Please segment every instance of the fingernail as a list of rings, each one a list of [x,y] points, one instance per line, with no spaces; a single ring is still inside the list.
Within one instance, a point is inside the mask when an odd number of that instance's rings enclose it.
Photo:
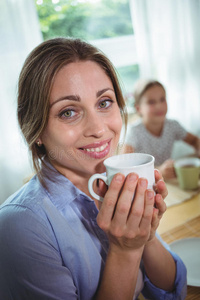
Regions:
[[[141,179],[140,182],[141,186],[145,187],[146,185],[147,187],[147,180],[145,179]]]
[[[124,177],[120,174],[118,174],[115,176],[115,180],[119,182],[122,182],[123,178]]]
[[[152,191],[147,191],[147,196],[148,198],[152,198],[154,196]]]
[[[137,181],[138,177],[136,174],[132,173],[131,172],[128,176],[128,180],[136,182],[134,181]]]

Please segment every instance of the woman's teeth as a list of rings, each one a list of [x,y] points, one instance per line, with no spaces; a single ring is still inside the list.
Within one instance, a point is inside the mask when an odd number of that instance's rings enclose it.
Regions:
[[[90,152],[100,152],[104,150],[108,145],[108,143],[105,144],[100,147],[94,148],[84,148],[85,151]]]

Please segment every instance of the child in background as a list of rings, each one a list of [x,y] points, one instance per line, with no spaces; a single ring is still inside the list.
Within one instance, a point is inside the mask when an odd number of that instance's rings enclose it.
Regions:
[[[174,167],[174,163],[171,157],[173,147],[175,140],[182,140],[195,148],[197,152],[199,152],[200,144],[200,139],[196,136],[186,131],[177,121],[168,119],[166,118],[167,110],[166,92],[164,87],[160,82],[153,80],[139,80],[136,85],[134,92],[135,108],[141,118],[129,126],[128,129],[125,141],[125,153],[138,152],[149,153],[155,157],[155,162],[156,168],[160,170],[165,179],[170,179],[176,177]]]

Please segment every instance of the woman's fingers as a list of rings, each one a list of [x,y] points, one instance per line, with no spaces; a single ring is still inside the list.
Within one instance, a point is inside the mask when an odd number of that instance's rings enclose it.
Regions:
[[[156,193],[160,194],[164,200],[167,196],[168,194],[168,192],[165,182],[162,180],[161,180],[157,182],[156,187]]]
[[[115,212],[113,218],[113,224],[116,228],[121,227],[119,228],[124,229],[124,226],[126,226],[127,221],[130,211],[133,199],[138,181],[138,175],[134,173],[129,173],[131,174],[128,174],[124,183],[123,189],[120,194],[115,210]]]
[[[148,183],[146,179],[144,178],[139,178],[137,187],[133,201],[129,217],[128,224],[130,227],[137,228],[137,227],[139,228],[141,220],[143,217],[145,205],[145,192],[147,188]]]
[[[163,199],[161,195],[159,194],[158,193],[155,197],[155,205],[158,210],[158,217],[163,217],[161,216],[165,213],[167,206],[166,208],[166,204]]]
[[[104,198],[105,194],[108,189],[108,187],[103,180],[99,179],[97,179],[97,184],[96,182],[97,190],[97,194],[103,198]],[[102,202],[100,201],[98,201],[96,205],[97,205],[98,209],[100,209],[102,205]]]
[[[105,197],[104,196],[108,188],[104,181],[101,179],[97,179],[97,194],[101,196],[101,197]]]
[[[160,194],[156,194],[155,197],[155,206],[153,210],[153,215],[151,225],[151,232],[149,238],[150,241],[155,235],[155,233],[159,225],[161,219],[163,215],[166,210],[166,205]]]
[[[120,192],[124,183],[125,177],[123,174],[117,173],[113,178],[107,192],[106,193],[104,197],[103,204],[102,202],[101,208],[97,217],[97,222],[101,229],[102,228],[104,231],[108,231],[107,230],[110,225],[116,206]]]
[[[156,182],[162,179],[163,181],[163,177],[161,173],[158,169],[156,169],[154,170],[155,182]]]
[[[155,178],[155,186],[154,188],[156,193],[161,194],[162,198],[164,199],[168,195],[168,191],[165,183],[163,180],[163,178],[160,172],[156,169],[154,170]]]
[[[152,218],[153,217],[154,205],[154,194],[153,190],[146,190],[145,195],[144,211],[142,221],[141,219],[140,228],[142,232],[145,232],[146,230],[150,230]]]
[[[138,248],[144,245],[149,238],[151,231],[152,221],[154,209],[154,194],[153,190],[147,190],[148,183],[145,178],[138,178],[138,174],[132,173],[127,175],[126,180],[124,175],[120,174],[115,175],[105,195],[101,208],[97,217],[97,222],[100,227],[103,230],[108,233],[110,240],[115,241],[112,243],[117,244],[121,247],[132,248]]]
[[[154,209],[154,191],[152,190],[146,189],[147,187],[147,180],[142,178],[138,179],[138,184],[135,197],[134,198],[130,214],[127,222],[128,236],[134,238],[134,247],[138,247],[143,245],[148,241],[151,231],[151,225]]]

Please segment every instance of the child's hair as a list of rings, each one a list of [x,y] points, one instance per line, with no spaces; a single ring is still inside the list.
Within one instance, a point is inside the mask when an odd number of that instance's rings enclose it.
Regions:
[[[136,106],[140,104],[140,101],[145,92],[150,88],[154,86],[158,86],[162,87],[165,92],[165,88],[164,87],[159,81],[150,79],[141,79],[137,81],[135,85],[133,94],[134,98],[134,106]]]

